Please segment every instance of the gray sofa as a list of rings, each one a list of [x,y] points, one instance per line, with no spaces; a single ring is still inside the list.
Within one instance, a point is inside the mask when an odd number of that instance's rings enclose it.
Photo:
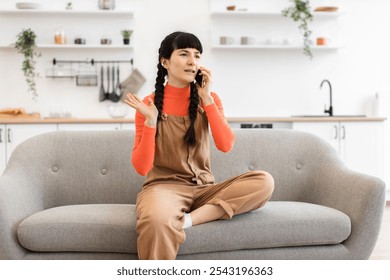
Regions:
[[[272,130],[250,129],[236,131],[237,140],[234,149],[225,155],[212,147],[212,169],[217,181],[251,170],[260,169],[269,171],[275,178],[275,190],[271,200],[264,208],[234,217],[230,220],[216,221],[186,229],[187,239],[180,249],[178,259],[368,259],[378,238],[385,202],[385,185],[381,180],[349,170],[339,159],[336,151],[319,138],[306,133],[289,130]],[[49,133],[32,138],[19,145],[13,153],[4,173],[0,178],[0,259],[137,259],[135,201],[144,179],[135,172],[130,161],[134,135],[133,131],[91,132],[68,132]]]

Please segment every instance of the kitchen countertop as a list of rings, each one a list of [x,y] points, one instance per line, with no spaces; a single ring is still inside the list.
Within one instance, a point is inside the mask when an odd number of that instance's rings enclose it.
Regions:
[[[277,122],[329,122],[333,121],[338,122],[381,122],[387,119],[384,117],[347,117],[338,116],[336,117],[226,117],[229,122],[243,123],[241,122],[266,122],[270,123]],[[115,118],[110,119],[104,118],[37,118],[0,118],[0,124],[35,124],[58,123],[126,123],[134,123],[134,118],[125,118],[123,119],[119,118],[115,119]]]

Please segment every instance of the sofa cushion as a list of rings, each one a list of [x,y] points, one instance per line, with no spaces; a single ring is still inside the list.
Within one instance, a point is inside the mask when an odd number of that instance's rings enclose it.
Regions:
[[[51,208],[32,215],[24,220],[19,226],[17,232],[19,241],[23,247],[33,251],[39,251],[56,252],[60,251],[102,252],[137,252],[136,245],[136,238],[135,225],[136,221],[135,212],[135,205],[115,204],[90,204],[86,205],[74,205]]]
[[[334,209],[310,203],[270,201],[261,209],[237,216],[228,221],[222,220],[193,227],[186,230],[187,239],[180,249],[179,254],[202,253],[208,252],[292,246],[339,244],[349,236],[351,229],[350,218],[343,213]],[[135,205],[111,204],[93,204],[91,205],[75,205],[52,208],[35,214],[25,219],[18,228],[17,232],[20,243],[27,249],[34,251],[62,252],[67,251],[137,253],[135,225]]]

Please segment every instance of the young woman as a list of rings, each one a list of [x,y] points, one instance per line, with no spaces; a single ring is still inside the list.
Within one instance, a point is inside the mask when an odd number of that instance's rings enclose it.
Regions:
[[[272,176],[264,171],[253,171],[238,176],[221,183],[215,183],[210,167],[209,134],[210,129],[216,146],[220,151],[227,152],[232,149],[235,139],[234,133],[225,119],[221,99],[210,90],[212,78],[211,71],[201,65],[202,44],[195,35],[183,32],[176,32],[169,35],[162,41],[159,51],[158,69],[154,93],[142,99],[129,93],[125,102],[136,110],[135,120],[136,130],[132,159],[132,163],[139,174],[147,176],[142,190],[137,197],[136,209],[137,217],[138,255],[140,259],[175,259],[180,246],[185,240],[185,228],[219,219],[229,219],[236,215],[262,207],[268,200],[273,192],[274,184]],[[203,79],[201,84],[195,82],[195,77],[199,70]]]

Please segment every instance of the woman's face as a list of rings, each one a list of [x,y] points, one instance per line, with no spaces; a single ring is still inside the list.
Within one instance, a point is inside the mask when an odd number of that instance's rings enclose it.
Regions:
[[[178,49],[174,50],[170,58],[163,60],[163,66],[167,69],[168,73],[168,83],[173,86],[183,88],[187,86],[194,81],[196,74],[200,67],[201,56],[200,52],[196,49],[192,48],[186,48],[184,49]]]

